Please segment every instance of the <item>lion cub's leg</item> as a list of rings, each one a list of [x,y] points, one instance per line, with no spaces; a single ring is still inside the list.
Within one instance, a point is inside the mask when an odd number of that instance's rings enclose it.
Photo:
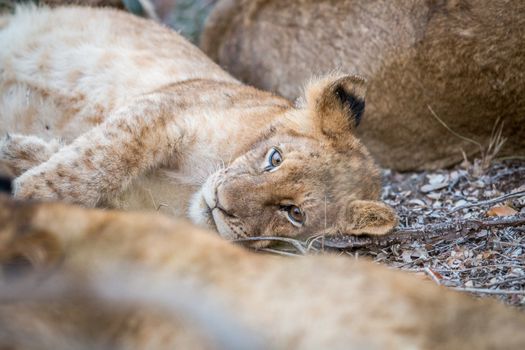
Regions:
[[[188,107],[187,98],[170,91],[164,92],[160,91],[134,98],[127,106],[115,111],[101,124],[77,138],[70,144],[62,148],[48,160],[24,173],[14,181],[14,191],[15,197],[26,199],[60,200],[92,207],[124,190],[136,177],[167,162],[177,149],[180,133],[174,121]]]
[[[63,146],[60,141],[56,140],[46,141],[36,136],[16,134],[9,134],[0,140],[0,168],[9,173],[5,175],[16,177],[30,169],[46,161]]]

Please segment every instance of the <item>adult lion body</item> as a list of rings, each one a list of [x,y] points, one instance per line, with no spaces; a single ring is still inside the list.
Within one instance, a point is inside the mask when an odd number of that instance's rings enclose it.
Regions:
[[[0,163],[16,176],[15,193],[17,197],[68,201],[90,206],[161,210],[174,215],[187,215],[195,222],[217,230],[225,237],[233,239],[250,235],[290,235],[340,232],[381,234],[392,228],[396,221],[392,210],[377,201],[380,187],[378,171],[367,151],[353,135],[364,109],[364,87],[361,78],[349,76],[329,77],[309,87],[304,105],[295,107],[285,99],[241,84],[173,31],[154,23],[114,10],[70,7],[53,9],[19,8],[16,14],[0,17],[0,133],[11,133],[0,142]]]
[[[294,98],[301,93],[296,84],[314,71],[321,73],[339,69],[362,75],[368,80],[367,117],[359,131],[360,136],[381,165],[400,170],[427,169],[452,165],[462,159],[461,148],[469,156],[480,151],[479,146],[464,139],[469,137],[487,147],[498,118],[504,121],[503,135],[508,138],[503,153],[522,156],[525,149],[525,90],[523,86],[525,70],[525,46],[522,29],[525,25],[525,4],[518,0],[484,1],[480,0],[422,1],[353,0],[339,1],[324,0],[290,1],[266,0],[260,1],[222,0],[209,18],[200,45],[209,56],[242,81]],[[465,138],[452,134],[439,122],[438,117],[450,128]]]
[[[525,315],[491,300],[477,300],[417,279],[413,276],[368,262],[337,256],[308,256],[301,258],[286,258],[249,252],[184,222],[175,222],[159,215],[82,209],[60,204],[20,203],[0,196],[0,265],[2,269],[0,295],[4,299],[0,308],[0,346],[12,349],[69,349],[73,348],[146,349],[200,348],[211,349],[450,349],[522,349],[525,343]],[[35,285],[16,286],[20,272],[40,271]]]

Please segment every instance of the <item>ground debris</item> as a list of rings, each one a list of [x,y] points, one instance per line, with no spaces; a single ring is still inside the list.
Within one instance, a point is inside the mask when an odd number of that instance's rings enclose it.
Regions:
[[[379,262],[405,270],[421,273],[428,279],[438,284],[479,295],[493,295],[509,304],[525,309],[525,226],[510,227],[503,225],[497,227],[480,227],[467,234],[461,233],[455,237],[437,237],[434,241],[414,240],[393,244],[389,246],[375,246],[361,247],[348,251],[350,255],[368,256]],[[399,173],[388,170],[384,171],[384,179],[383,200],[395,208],[400,218],[400,229],[409,228],[425,225],[437,225],[448,222],[473,220],[490,221],[494,219],[525,218],[525,160],[516,161],[494,162],[489,169],[478,177],[469,169],[459,167],[449,170],[415,173]]]

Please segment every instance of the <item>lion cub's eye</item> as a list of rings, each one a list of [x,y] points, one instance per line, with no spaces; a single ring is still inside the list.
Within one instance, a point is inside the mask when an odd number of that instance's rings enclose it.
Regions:
[[[266,163],[267,163],[264,169],[266,171],[273,171],[277,169],[282,163],[283,162],[283,158],[281,153],[279,149],[273,146],[267,154],[267,159]]]
[[[303,225],[304,221],[304,214],[300,208],[294,205],[288,205],[281,208],[286,212],[288,220],[295,226],[300,227]]]

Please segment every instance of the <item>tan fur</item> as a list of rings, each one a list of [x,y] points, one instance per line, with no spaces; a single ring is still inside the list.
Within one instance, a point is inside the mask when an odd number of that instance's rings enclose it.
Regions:
[[[405,274],[365,261],[358,261],[340,256],[310,256],[294,259],[256,254],[227,243],[211,234],[181,221],[173,221],[157,214],[124,213],[82,209],[60,204],[37,204],[15,202],[0,196],[0,264],[4,273],[2,281],[9,277],[7,286],[14,287],[22,274],[37,269],[42,277],[12,297],[12,302],[3,302],[0,308],[0,346],[12,349],[44,349],[91,348],[96,344],[105,348],[120,349],[225,348],[218,342],[209,342],[214,326],[208,329],[184,311],[200,304],[215,305],[203,318],[220,317],[239,337],[250,334],[250,348],[283,349],[522,349],[525,344],[525,315],[491,300],[476,300]],[[68,276],[64,283],[75,292],[67,297],[45,299],[45,288],[57,288],[56,275]],[[195,295],[207,297],[198,301],[187,295],[184,308],[174,311],[169,301],[180,299],[185,287],[192,286]],[[115,273],[115,266],[130,268],[126,274]],[[28,303],[23,299],[38,297],[43,301]],[[4,299],[8,289],[3,287]]]
[[[177,34],[159,25],[115,10],[73,8],[53,9],[19,8],[17,14],[7,17],[8,25],[0,31],[0,41],[7,43],[0,54],[0,132],[17,133],[0,141],[0,162],[18,177],[14,184],[16,197],[27,199],[63,200],[88,206],[159,210],[177,216],[188,216],[196,223],[218,230],[221,235],[230,239],[256,235],[277,235],[292,236],[342,232],[356,225],[346,218],[347,207],[353,207],[354,218],[361,218],[354,201],[367,201],[367,211],[376,211],[378,215],[363,214],[357,234],[383,234],[395,227],[396,219],[392,209],[377,201],[380,188],[379,172],[368,152],[353,134],[364,109],[365,82],[362,78],[340,75],[327,76],[307,88],[304,104],[294,106],[287,100],[239,83]],[[272,147],[281,149],[283,163],[269,171],[267,156]],[[305,216],[302,224],[293,224],[287,211],[292,204],[300,207]]]
[[[210,16],[200,44],[206,53],[228,71],[245,82],[295,99],[301,93],[298,84],[314,72],[321,74],[337,69],[361,75],[368,79],[367,116],[358,134],[382,166],[402,170],[425,169],[449,166],[463,159],[461,149],[469,156],[480,152],[479,146],[451,134],[434,116],[429,107],[455,132],[488,146],[493,128],[499,117],[504,121],[503,135],[509,138],[501,155],[523,156],[525,149],[525,91],[523,87],[525,67],[525,43],[520,32],[525,25],[525,2],[518,0],[507,1],[457,0],[430,1],[348,0],[341,1],[321,0],[220,0]]]

